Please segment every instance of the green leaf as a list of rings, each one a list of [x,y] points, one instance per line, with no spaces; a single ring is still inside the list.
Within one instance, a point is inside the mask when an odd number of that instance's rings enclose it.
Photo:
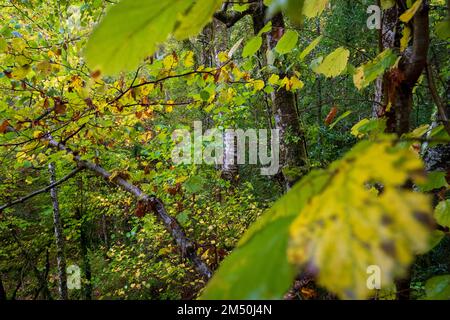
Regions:
[[[448,18],[436,24],[435,31],[436,35],[441,39],[444,40],[448,40],[450,37],[450,19]]]
[[[441,226],[448,227],[450,228],[450,200],[444,200],[446,201],[442,201],[436,206],[435,211],[435,216],[436,220]]]
[[[233,10],[239,12],[243,12],[248,9],[250,5],[248,4],[241,4],[243,5],[238,4],[234,4],[233,6]]]
[[[427,247],[425,250],[421,250],[416,253],[421,255],[427,253],[436,247],[442,240],[446,235],[445,233],[439,230],[436,230],[432,231],[429,238],[429,242]]]
[[[340,47],[326,57],[321,64],[314,68],[313,71],[324,75],[327,77],[335,77],[339,75],[345,71],[347,66],[349,55],[350,57],[350,51],[342,47]]]
[[[440,144],[450,143],[450,137],[446,130],[445,129],[444,125],[439,125],[431,130],[429,137],[432,140],[436,140],[431,142],[430,141],[429,147],[433,147]]]
[[[288,30],[282,37],[277,44],[274,50],[280,54],[285,54],[290,52],[294,49],[296,45],[298,40],[298,33],[292,30]]]
[[[0,37],[0,53],[4,53],[2,52],[6,51],[7,47],[7,43],[5,39],[2,37]]]
[[[286,253],[288,242],[288,228],[300,210],[314,194],[318,192],[325,185],[328,175],[321,171],[313,171],[295,186],[258,220],[246,233],[235,250],[222,263],[220,267],[208,284],[200,299],[280,299],[290,287],[296,274],[295,269],[288,263]]]
[[[392,8],[395,4],[395,0],[381,0],[381,6],[383,10],[386,10]]]
[[[203,90],[200,92],[200,96],[203,101],[208,101],[210,97],[210,93],[208,92],[209,91]]]
[[[373,60],[357,68],[353,77],[354,85],[359,89],[366,87],[379,76],[383,74],[385,70],[393,65],[397,61],[397,56],[390,49],[386,49],[381,53]]]
[[[184,182],[184,186],[186,190],[187,191],[191,193],[197,193],[203,190],[204,180],[199,176],[193,176],[188,179],[188,180]]]
[[[383,133],[385,131],[386,127],[386,120],[384,119],[370,119],[365,118],[353,126],[351,130],[351,134],[358,138],[362,138],[366,136],[376,136]]]
[[[254,55],[260,48],[262,44],[262,38],[259,36],[255,36],[248,41],[243,50],[242,56],[245,58]]]
[[[188,212],[184,211],[182,212],[177,215],[177,219],[179,223],[183,226],[185,226],[189,220],[189,217]]]
[[[260,36],[264,33],[271,31],[272,27],[272,21],[270,21],[258,32],[258,36]]]
[[[427,281],[425,285],[426,299],[429,300],[450,300],[450,275],[441,275],[432,278]]]
[[[440,171],[434,171],[429,173],[426,182],[423,183],[418,185],[421,192],[429,192],[433,190],[448,186],[446,179],[446,172]]]
[[[322,40],[323,36],[321,35],[312,41],[299,55],[298,59],[300,60],[304,60],[305,57],[310,54],[312,50],[314,50],[321,40]]]
[[[135,69],[144,58],[153,54],[159,44],[166,40],[169,34],[173,32],[179,16],[193,4],[192,0],[124,0],[112,6],[104,18],[91,35],[85,50],[85,57],[90,68],[109,75],[116,74],[121,71]]]

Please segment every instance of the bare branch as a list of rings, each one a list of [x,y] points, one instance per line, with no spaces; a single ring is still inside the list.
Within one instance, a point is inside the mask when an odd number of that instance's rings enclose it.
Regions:
[[[79,172],[85,168],[82,167],[78,167],[75,169],[67,175],[59,180],[39,190],[33,192],[23,197],[8,203],[4,205],[0,206],[0,212],[4,210],[5,209],[24,202],[40,194],[47,192],[51,189],[65,182],[74,176]]]

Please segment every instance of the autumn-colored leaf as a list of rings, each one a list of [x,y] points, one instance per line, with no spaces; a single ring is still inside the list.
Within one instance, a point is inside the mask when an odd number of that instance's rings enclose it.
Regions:
[[[330,125],[332,123],[336,116],[338,112],[338,108],[335,106],[333,106],[330,111],[325,120],[325,124],[328,125]]]

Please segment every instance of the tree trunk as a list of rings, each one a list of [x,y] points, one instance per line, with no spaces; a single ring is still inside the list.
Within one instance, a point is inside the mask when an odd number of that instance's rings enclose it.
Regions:
[[[78,181],[79,190],[80,194],[80,205],[76,209],[75,217],[80,223],[80,246],[81,254],[83,262],[82,270],[84,275],[85,281],[83,281],[83,295],[85,300],[92,300],[92,277],[90,260],[89,255],[89,243],[87,234],[86,229],[86,225],[83,219],[83,185],[83,181],[81,176]]]
[[[381,28],[379,31],[379,51],[380,53],[386,49],[392,49],[395,47],[396,35],[396,27],[398,19],[398,11],[396,6],[395,6],[382,12],[382,17]],[[384,115],[385,105],[386,107],[388,103],[387,98],[387,87],[383,87],[387,84],[387,74],[378,77],[375,84],[375,91],[374,102],[372,111],[374,119],[380,117]],[[378,0],[378,5],[381,6],[380,0]]]
[[[225,130],[223,137],[223,144],[224,148],[222,168],[222,178],[231,181],[235,181],[235,179],[238,174],[239,170],[237,162],[237,142],[234,135],[229,131]],[[212,44],[213,42],[214,62],[215,66],[219,67],[221,64],[219,57],[220,52],[225,52],[228,48],[228,31],[226,25],[214,17],[212,24],[213,31]],[[224,127],[228,128],[224,115],[221,112],[220,115],[224,123]]]
[[[231,131],[226,130],[223,134],[224,149],[222,171],[222,178],[231,181],[235,181],[236,176],[237,176],[239,171],[237,163],[237,142],[235,136]]]
[[[410,116],[413,105],[413,90],[420,76],[423,72],[426,66],[429,46],[429,8],[428,1],[424,1],[409,24],[412,29],[412,36],[411,45],[405,49],[403,53],[397,68],[386,73],[383,78],[383,82],[382,86],[377,85],[377,88],[382,88],[383,101],[381,111],[377,115],[387,117],[387,132],[396,133],[400,136],[410,130]],[[398,1],[395,7],[385,12],[381,42],[383,49],[387,48],[398,47],[398,42],[402,35],[398,23],[398,17],[405,11],[406,5],[406,1]],[[375,101],[379,100],[379,94],[376,94]]]
[[[64,249],[64,245],[63,230],[60,215],[59,200],[58,202],[57,188],[55,187],[50,190],[50,192],[53,208],[53,214],[54,230],[56,246],[57,263],[58,273],[58,287],[59,295],[61,300],[68,300],[67,282],[66,267],[66,263]],[[50,178],[50,183],[52,184],[56,183],[55,164],[50,162],[49,166]]]
[[[286,190],[290,189],[301,177],[308,169],[308,159],[304,133],[300,126],[300,122],[298,117],[294,93],[283,88],[276,89],[271,95],[273,112],[275,123],[275,128],[279,130],[280,142],[280,164]],[[285,31],[284,16],[280,13],[272,18],[272,31],[265,34],[265,38],[268,50],[273,50]],[[278,68],[282,70],[284,65],[279,61],[273,62]],[[280,71],[279,75],[281,79],[290,75]],[[255,17],[254,21],[261,18],[262,17]]]
[[[272,114],[274,114],[275,129],[279,129],[280,143],[280,163],[282,180],[286,190],[290,188],[308,169],[308,158],[304,133],[300,126],[294,94],[284,88],[278,88],[271,94],[272,110]],[[221,11],[214,15],[229,28],[246,15],[251,15],[253,23],[253,27],[255,35],[266,25],[266,7],[262,1],[251,3],[248,10],[241,12],[227,12],[228,5],[224,6]],[[269,67],[266,51],[274,48],[284,33],[285,28],[283,15],[280,13],[272,18],[272,31],[263,35],[263,43],[260,50],[262,53],[262,59],[265,65]],[[274,63],[281,71],[284,67],[281,61],[275,61]],[[279,71],[280,79],[290,75]],[[264,74],[266,83],[269,75]]]
[[[317,122],[320,126],[323,122],[322,107],[323,109],[322,88],[322,82],[320,77],[316,77],[317,89]],[[322,34],[320,22],[320,18],[317,18],[316,22],[316,26],[317,36],[319,36]],[[319,138],[320,140],[320,135]]]

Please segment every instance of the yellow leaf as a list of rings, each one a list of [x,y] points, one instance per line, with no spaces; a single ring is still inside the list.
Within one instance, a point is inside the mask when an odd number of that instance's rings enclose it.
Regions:
[[[290,82],[291,86],[291,90],[303,89],[302,88],[304,87],[304,83],[296,77],[294,75],[292,78],[291,76]]]
[[[268,80],[269,84],[274,85],[276,85],[278,82],[280,78],[277,74],[272,74],[270,78]]]
[[[184,65],[187,67],[192,67],[194,64],[194,53],[192,51],[188,51],[186,54],[184,62]]]
[[[27,45],[26,41],[22,38],[13,38],[11,42],[11,46],[13,50],[20,53],[25,49]]]
[[[165,57],[163,61],[163,65],[165,69],[172,69],[176,67],[177,66],[177,62],[172,54],[170,54]]]
[[[421,0],[416,0],[414,4],[399,17],[401,18],[399,18],[402,22],[407,23],[412,19],[422,4],[423,1]]]
[[[238,67],[234,67],[236,68],[233,68],[232,73],[234,77],[235,82],[236,81],[239,81],[241,79],[245,76],[245,73],[241,71]]]
[[[403,52],[408,46],[409,42],[411,38],[411,30],[409,27],[405,27],[403,30],[403,35],[400,41],[400,51]]]
[[[173,111],[173,105],[167,105],[165,109],[166,112],[168,113],[172,113]]]
[[[218,58],[219,62],[223,63],[229,60],[229,57],[227,52],[222,52],[218,53]]]
[[[407,148],[392,147],[392,140],[386,138],[376,143],[365,141],[360,143],[340,161],[335,162],[329,169],[330,177],[326,188],[316,196],[303,208],[290,228],[290,242],[288,250],[288,257],[291,262],[301,267],[316,271],[318,283],[344,299],[364,299],[375,293],[367,287],[368,267],[374,265],[380,267],[383,287],[393,283],[394,278],[403,276],[413,259],[415,253],[427,247],[431,228],[427,222],[431,221],[431,209],[429,196],[411,191],[403,188],[404,183],[412,177],[414,173],[423,169],[420,159]],[[383,185],[383,190],[378,194],[372,191],[371,185]]]
[[[258,91],[262,90],[264,88],[265,84],[263,80],[254,80],[253,83],[254,89]]]
[[[365,78],[364,68],[365,67],[361,66],[357,68],[353,76],[353,79],[356,89],[357,87],[360,91],[364,86]]]
[[[27,64],[20,67],[14,68],[11,74],[11,77],[16,80],[22,80],[26,78],[31,69],[31,66]]]
[[[342,47],[340,47],[326,57],[321,64],[313,69],[316,73],[324,74],[327,77],[335,77],[339,75],[346,70],[347,65],[350,54],[350,51]]]
[[[280,87],[284,87],[288,90],[290,83],[289,79],[288,77],[284,77],[281,81],[280,83]]]
[[[42,131],[37,130],[33,132],[33,135],[34,139],[38,139],[42,137],[43,133]]]

